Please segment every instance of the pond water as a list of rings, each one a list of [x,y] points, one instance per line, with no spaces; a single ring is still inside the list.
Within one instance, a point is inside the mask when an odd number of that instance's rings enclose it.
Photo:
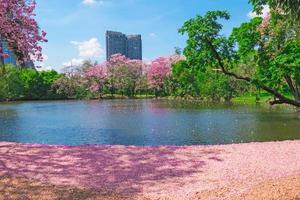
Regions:
[[[189,103],[182,103],[174,101],[158,100],[104,100],[102,101],[62,101],[24,102],[4,104],[0,104],[0,141],[5,141],[27,143],[54,144],[72,145],[93,144],[151,145],[185,145],[208,144],[222,144],[261,141],[271,141],[295,139],[300,139],[300,113],[288,107],[280,107],[272,108],[268,106],[250,105],[237,105],[233,106],[225,105],[196,105]]]

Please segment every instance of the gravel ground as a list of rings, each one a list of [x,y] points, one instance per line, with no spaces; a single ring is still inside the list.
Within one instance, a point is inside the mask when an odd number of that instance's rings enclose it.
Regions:
[[[3,176],[4,177],[0,177],[0,190],[1,194],[0,196],[0,200],[24,200],[28,199],[33,200],[101,200],[105,199],[110,200],[126,200],[129,198],[122,197],[118,195],[111,193],[103,193],[95,191],[88,189],[83,189],[71,187],[63,186],[57,186],[47,183],[34,180],[29,180],[24,178]]]
[[[240,144],[204,146],[183,146],[179,147],[173,146],[149,147],[96,145],[90,146],[57,146],[35,145],[0,142],[0,191],[3,198],[20,194],[28,194],[29,199],[56,199],[121,199],[125,198],[134,199],[245,199],[299,199],[300,156],[300,140],[292,141]],[[75,194],[80,197],[71,196]]]
[[[1,190],[0,200],[22,200],[26,199],[35,200],[105,200],[127,200],[131,199],[112,193],[101,193],[101,192],[88,189],[84,189],[62,186],[57,186],[33,180],[29,180],[24,178],[9,177],[5,176],[0,178],[0,192]],[[234,200],[300,200],[300,175],[293,176],[282,178],[265,181],[255,186],[248,191],[239,196],[231,195],[233,196],[228,195],[230,188],[222,188],[209,191],[205,191],[198,193],[189,200],[197,200],[222,199],[226,198]]]
[[[236,194],[232,191],[236,190],[233,188],[238,188],[240,189],[245,188],[246,182],[233,183],[225,187],[216,189],[199,192],[194,196],[189,199],[194,200],[216,200],[220,199],[241,200],[300,200],[300,174],[287,177],[265,180],[258,184],[248,188],[242,193]]]

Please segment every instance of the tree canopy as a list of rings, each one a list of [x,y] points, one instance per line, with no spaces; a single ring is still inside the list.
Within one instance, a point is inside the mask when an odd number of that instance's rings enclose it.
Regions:
[[[9,48],[13,51],[17,58],[20,65],[24,65],[25,63],[33,58],[38,61],[42,61],[42,49],[39,43],[42,42],[47,42],[46,37],[46,32],[40,30],[38,25],[35,19],[35,15],[34,11],[37,3],[33,0],[0,0],[0,39],[1,39],[8,43]],[[0,49],[0,53],[3,51]]]
[[[268,5],[273,9],[280,9],[286,13],[290,15],[290,17],[294,18],[295,22],[296,21],[300,19],[300,0],[250,0],[249,2],[253,4],[254,8],[255,11],[260,12],[262,11],[263,6]]]
[[[299,26],[294,23],[286,23],[290,18],[279,11],[273,10],[265,19],[255,18],[248,22],[244,23],[239,27],[234,29],[230,37],[226,37],[221,34],[222,26],[219,19],[223,19],[227,20],[231,17],[227,11],[209,11],[203,16],[198,16],[187,21],[179,31],[180,33],[188,35],[187,46],[184,50],[184,55],[186,56],[188,64],[193,66],[198,65],[201,71],[208,71],[215,70],[220,72],[225,75],[250,83],[266,91],[274,96],[274,99],[270,101],[270,104],[280,104],[285,103],[300,107],[299,91],[300,77],[299,51],[300,47],[299,32]],[[251,63],[251,73],[246,74],[241,72],[241,66]],[[292,97],[285,93],[292,93]]]

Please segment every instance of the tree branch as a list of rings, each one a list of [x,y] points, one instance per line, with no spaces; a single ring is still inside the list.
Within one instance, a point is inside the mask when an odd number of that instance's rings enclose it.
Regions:
[[[293,105],[297,107],[300,107],[300,101],[295,100],[288,98],[282,94],[272,88],[269,87],[261,83],[257,82],[257,86],[262,89],[273,95],[277,98],[277,100],[271,101],[270,103],[271,105],[280,104],[284,104],[282,103]],[[250,78],[251,77],[242,76],[226,70],[225,66],[221,58],[221,57],[212,43],[209,39],[206,39],[208,45],[217,61],[220,67],[222,72],[226,75],[231,76],[239,80],[243,80],[249,82],[249,83],[253,83],[255,81]]]

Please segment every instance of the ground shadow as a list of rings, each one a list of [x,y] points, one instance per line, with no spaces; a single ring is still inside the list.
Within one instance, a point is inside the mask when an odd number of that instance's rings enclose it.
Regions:
[[[201,173],[201,171],[208,162],[221,162],[220,151],[215,148],[201,148],[195,147],[192,151],[187,147],[156,147],[116,146],[95,146],[65,147],[53,146],[31,145],[25,145],[10,143],[0,144],[0,175],[6,175],[14,177],[23,177],[42,181],[60,185],[70,185],[97,189],[98,191],[109,192],[109,191],[120,194],[134,196],[142,193],[145,187],[149,188],[158,183],[171,182],[173,186],[180,186],[188,180],[182,177],[189,177],[188,182],[196,181],[198,177],[193,177],[193,174]]]
[[[0,200],[42,200],[40,199],[47,200],[104,200],[102,199],[109,200],[127,200],[130,198],[123,197],[117,194],[111,193],[100,193],[94,190],[88,189],[84,189],[73,187],[62,186],[58,186],[47,183],[34,180],[30,180],[25,178],[18,177],[2,176],[0,179]]]

